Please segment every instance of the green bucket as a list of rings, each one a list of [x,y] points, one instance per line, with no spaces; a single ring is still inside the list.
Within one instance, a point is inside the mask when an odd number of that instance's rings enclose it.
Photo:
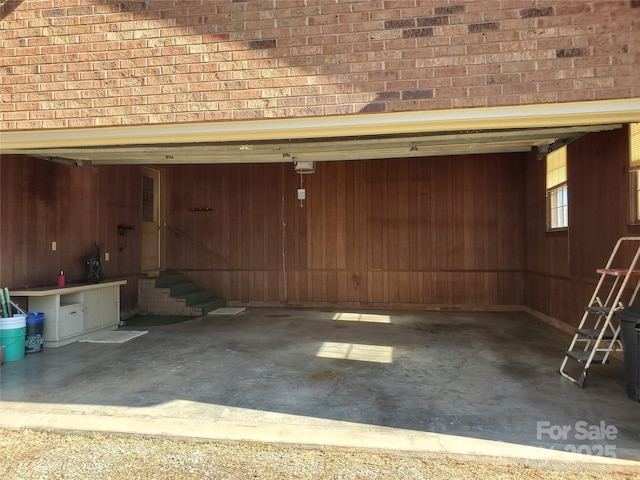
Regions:
[[[22,359],[25,354],[26,326],[26,315],[17,315],[11,318],[0,318],[0,345],[4,346],[5,360],[7,362],[16,361]]]

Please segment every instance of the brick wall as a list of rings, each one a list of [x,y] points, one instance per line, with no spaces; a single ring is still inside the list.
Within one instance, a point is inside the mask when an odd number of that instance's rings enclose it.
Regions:
[[[478,107],[640,97],[640,0],[571,1],[519,0],[421,0],[359,1],[315,0],[158,0],[136,1],[98,0],[11,0],[0,6],[0,129],[9,130],[162,123]]]

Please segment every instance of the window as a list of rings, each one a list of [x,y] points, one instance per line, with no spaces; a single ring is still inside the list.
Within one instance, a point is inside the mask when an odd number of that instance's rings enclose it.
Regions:
[[[640,123],[634,123],[629,125],[629,139],[630,149],[629,166],[631,193],[630,197],[631,223],[634,224],[640,224]]]
[[[547,227],[549,230],[564,229],[568,228],[568,200],[567,177],[566,147],[562,147],[546,156],[546,182],[547,204]]]
[[[143,195],[142,202],[142,206],[143,222],[155,222],[155,200],[154,183],[154,179],[143,175],[143,186],[142,190]]]

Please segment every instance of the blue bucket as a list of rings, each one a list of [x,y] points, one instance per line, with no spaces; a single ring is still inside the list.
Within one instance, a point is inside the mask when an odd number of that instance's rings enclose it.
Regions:
[[[43,312],[38,312],[36,313],[28,313],[26,319],[26,330],[25,353],[37,353],[42,351],[44,340],[44,322],[45,318]]]

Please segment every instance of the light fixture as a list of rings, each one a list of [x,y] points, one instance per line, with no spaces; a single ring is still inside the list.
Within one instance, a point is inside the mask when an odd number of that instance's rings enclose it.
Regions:
[[[297,161],[294,156],[294,168],[297,173],[304,174],[309,174],[314,173],[315,169],[315,162],[311,161]]]

